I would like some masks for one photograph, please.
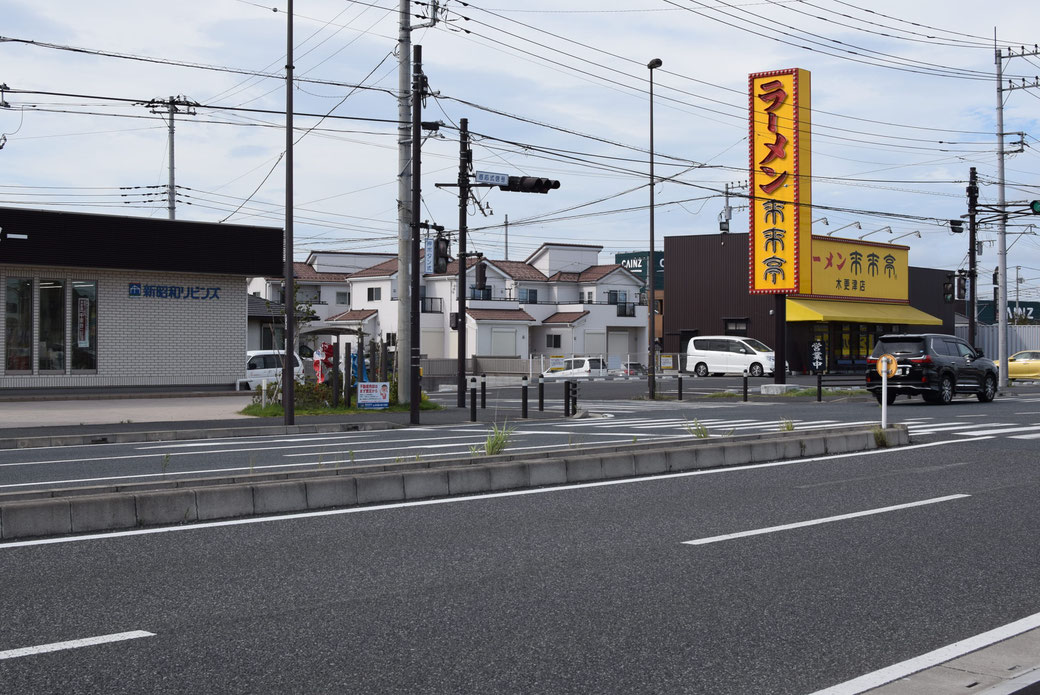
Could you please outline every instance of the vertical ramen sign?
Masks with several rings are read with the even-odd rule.
[[[811,293],[811,275],[808,262],[803,273],[802,260],[811,258],[811,238],[810,73],[805,70],[796,68],[749,74],[749,149],[750,169],[749,292],[761,294]]]

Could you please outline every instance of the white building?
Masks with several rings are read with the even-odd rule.
[[[548,355],[619,355],[622,360],[645,361],[647,316],[640,279],[618,264],[598,264],[602,246],[546,243],[523,261],[468,259],[466,278],[467,357],[522,357]],[[396,258],[388,255],[313,253],[296,271],[302,291],[319,298],[313,306],[318,318],[304,329],[317,337],[323,331],[363,331],[365,337],[396,346],[398,267]],[[458,353],[457,332],[451,328],[451,317],[458,305],[458,263],[451,262],[445,274],[427,274],[420,278],[420,350],[426,358],[456,358]],[[250,288],[265,288],[270,299],[280,298],[281,279],[256,279]],[[475,290],[476,264],[486,264],[486,288]],[[345,273],[367,257],[378,262]]]

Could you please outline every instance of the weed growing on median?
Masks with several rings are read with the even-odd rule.
[[[509,443],[511,436],[515,431],[515,427],[509,427],[504,424],[500,429],[496,423],[493,423],[492,429],[487,436],[485,443],[485,453],[488,455],[496,455],[505,450]]]
[[[167,477],[166,476],[167,469],[170,463],[171,457],[169,453],[163,455],[161,463],[162,473],[163,478]]]
[[[793,421],[789,418],[785,418],[780,419],[779,427],[780,431],[794,431],[795,427]]]
[[[691,435],[697,438],[709,438],[710,434],[706,426],[699,422],[699,419],[695,418],[693,422],[685,422],[683,428]]]
[[[872,430],[876,446],[879,448],[886,448],[888,445],[888,441],[884,430],[879,426],[875,426]]]

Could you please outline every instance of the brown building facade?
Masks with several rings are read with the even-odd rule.
[[[892,276],[888,284],[905,282],[905,300],[877,298],[869,296],[840,298],[822,294],[790,295],[787,300],[786,348],[788,364],[794,373],[809,373],[809,344],[817,339],[825,342],[825,372],[862,372],[878,336],[888,333],[925,331],[923,332],[954,333],[954,306],[943,302],[942,285],[949,271],[924,268],[906,267],[907,272]],[[748,293],[748,234],[724,233],[704,235],[665,237],[664,255],[670,271],[665,278],[665,290],[669,300],[668,312],[663,315],[664,352],[684,352],[691,337],[702,335],[735,335],[752,337],[772,346],[776,335],[775,296]],[[885,254],[887,249],[906,248],[849,241]],[[828,237],[820,237],[821,242],[838,242]]]

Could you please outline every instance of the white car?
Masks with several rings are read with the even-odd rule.
[[[270,382],[281,378],[284,351],[272,350],[257,350],[253,351],[247,351],[246,378],[238,381],[239,390],[252,390],[261,384],[264,379]],[[295,364],[294,373],[297,380],[302,379],[304,374],[303,362],[298,354],[294,354]]]
[[[763,343],[753,338],[730,336],[698,336],[691,339],[688,345],[686,369],[699,377],[731,373],[742,374],[746,371],[751,376],[758,377],[768,374],[773,374],[775,370],[775,358],[774,351]]]
[[[599,357],[576,357],[564,359],[564,365],[562,369],[548,369],[541,375],[546,378],[578,378],[605,377],[608,373],[603,359]]]

